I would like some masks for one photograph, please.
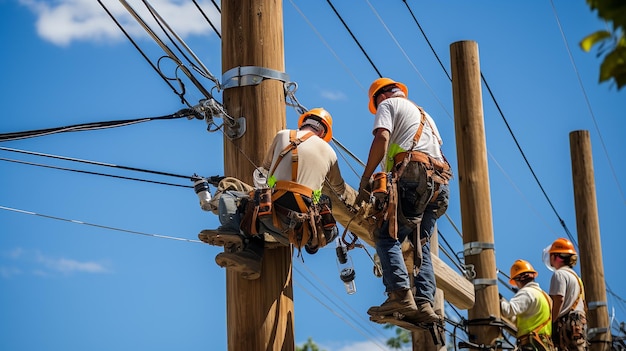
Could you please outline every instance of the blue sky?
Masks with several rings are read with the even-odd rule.
[[[12,162],[7,159],[191,186],[186,179],[34,156],[6,150],[10,148],[186,176],[223,174],[223,136],[208,132],[202,120],[175,119],[102,130],[66,133],[0,143],[0,207],[0,350],[226,350],[225,271],[213,262],[220,249],[197,242],[199,231],[218,226],[217,216],[201,210],[192,189],[74,172]],[[589,130],[592,144],[605,276],[613,295],[608,294],[609,310],[617,323],[626,318],[622,297],[626,297],[622,268],[626,175],[624,162],[626,97],[609,84],[598,84],[599,58],[578,48],[578,42],[587,34],[606,27],[582,0],[479,2],[453,0],[438,2],[407,1],[446,70],[450,71],[449,44],[464,39],[478,42],[482,72],[514,134],[557,213],[552,208],[533,177],[487,90],[482,86],[497,267],[507,273],[515,258],[528,259],[539,272],[538,282],[547,290],[550,274],[541,261],[541,250],[555,239],[567,235],[558,218],[576,238],[569,140],[571,130]],[[0,0],[0,32],[3,38],[0,134],[85,123],[169,115],[185,107],[95,1]],[[366,90],[378,74],[325,1],[285,0],[284,13],[286,74],[299,85],[295,96],[307,108],[324,106],[334,118],[334,137],[364,161],[371,141],[372,115],[368,112]],[[425,108],[437,122],[444,141],[444,151],[456,171],[456,156],[451,83],[402,1],[341,1],[332,3],[381,73],[409,85],[409,97]],[[295,328],[297,345],[311,337],[326,350],[385,350],[384,341],[394,333],[367,320],[366,309],[384,301],[382,282],[371,274],[371,263],[365,251],[351,251],[357,269],[357,294],[347,296],[339,279],[333,249],[324,249],[314,256],[304,255],[304,262],[294,259]],[[212,73],[221,80],[221,41],[191,2],[161,0],[151,2]],[[453,227],[462,228],[457,181],[453,180],[449,220],[443,217],[438,226],[453,253],[462,255],[462,240]],[[164,54],[115,0],[104,1],[153,62]],[[355,188],[362,169],[356,162],[342,162],[344,177]],[[219,15],[210,1],[198,1],[218,28]],[[186,99],[195,105],[203,96],[187,81]],[[297,112],[287,106],[287,127],[296,126]],[[171,77],[175,71],[164,61],[164,72]],[[200,79],[207,88],[215,86],[209,79]],[[139,10],[144,8],[140,1],[129,2]],[[506,297],[512,294],[501,284],[500,290]]]

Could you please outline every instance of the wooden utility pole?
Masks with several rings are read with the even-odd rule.
[[[459,41],[450,46],[451,58],[455,129],[458,164],[458,174],[465,262],[473,278],[475,293],[475,305],[468,311],[470,342],[478,344],[494,345],[499,335],[499,328],[488,324],[491,319],[500,320],[500,311],[496,271],[489,179],[482,102],[480,66],[477,43],[472,41]]]
[[[294,316],[291,253],[287,246],[265,251],[260,279],[251,281],[243,279],[235,272],[226,270],[228,351],[268,350],[294,350]],[[224,105],[229,115],[235,118],[245,117],[246,132],[240,138],[224,141],[224,175],[235,177],[252,185],[252,172],[260,164],[276,132],[286,127],[285,95],[282,82],[274,79],[265,79],[257,85],[240,86],[226,89],[223,94]],[[282,0],[221,0],[222,20],[222,73],[237,67],[258,67],[284,72],[283,12]]]
[[[598,215],[596,203],[596,196],[593,163],[589,131],[572,131],[570,135],[570,146],[576,217],[581,268],[581,277],[584,282],[585,294],[588,310],[587,319],[592,351],[604,351],[610,348],[611,339],[607,306],[605,279],[603,265]]]

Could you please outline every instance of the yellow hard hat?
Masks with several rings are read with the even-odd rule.
[[[515,278],[520,275],[524,273],[531,273],[535,274],[535,276],[538,274],[530,263],[524,260],[520,259],[515,261],[511,267],[510,272],[510,284],[515,285]]]
[[[321,123],[325,127],[326,132],[322,139],[328,142],[332,139],[332,117],[329,112],[322,108],[314,108],[302,114],[299,118],[298,125],[298,129],[303,125],[305,120],[309,118],[313,118]]]
[[[377,106],[375,104],[374,98],[377,94],[379,90],[387,86],[391,85],[395,85],[401,89],[408,98],[408,90],[407,86],[402,83],[393,80],[389,78],[377,78],[370,86],[369,91],[368,96],[369,94],[369,111],[373,114],[375,114],[377,110]]]
[[[551,254],[555,253],[564,254],[574,254],[575,256],[576,252],[573,243],[567,239],[563,238],[558,238],[560,239],[555,240],[551,246],[549,250],[550,255]]]

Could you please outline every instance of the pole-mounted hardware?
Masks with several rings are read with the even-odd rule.
[[[284,83],[289,81],[289,77],[286,73],[267,68],[254,66],[238,66],[229,70],[222,75],[222,82],[221,89],[226,89],[260,84],[264,79],[273,79],[278,80]],[[241,137],[246,132],[246,126],[245,117],[241,117],[234,119],[233,117],[232,123],[225,124],[226,127],[224,131],[229,138],[234,139]]]
[[[487,249],[494,249],[495,247],[494,243],[478,242],[469,242],[464,244],[464,256],[467,256],[476,255]]]
[[[273,79],[281,81],[284,83],[289,81],[289,77],[286,73],[267,68],[254,66],[238,66],[229,70],[222,75],[222,89],[254,85],[259,85],[264,79]]]

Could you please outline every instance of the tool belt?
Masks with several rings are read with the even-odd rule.
[[[409,162],[419,162],[425,165],[429,176],[432,177],[435,182],[439,184],[448,184],[452,176],[450,165],[446,162],[439,161],[425,153],[418,151],[411,151],[409,155]],[[407,152],[402,152],[394,155],[394,164],[399,165],[404,161],[407,156]]]
[[[273,189],[257,189],[251,192],[244,211],[241,228],[244,232],[253,235],[259,235],[259,220],[268,219],[299,251],[306,245],[313,249],[325,246],[337,236],[336,221],[332,214],[330,201],[328,197],[323,196],[317,204],[311,204],[312,189],[294,182],[286,181],[278,181]],[[276,201],[287,194],[292,194],[299,209],[295,210],[281,205]]]
[[[530,332],[532,333],[517,337],[517,344],[520,350],[526,350],[552,351],[555,350],[551,339],[552,338],[545,334],[538,334],[535,332]]]

